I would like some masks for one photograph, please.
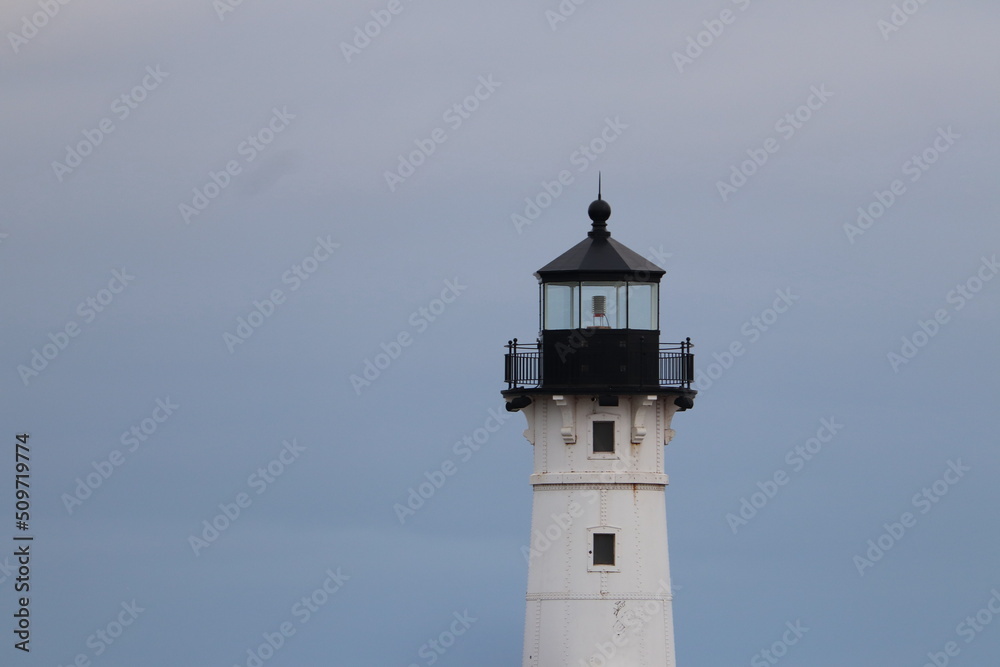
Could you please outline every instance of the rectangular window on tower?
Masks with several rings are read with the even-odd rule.
[[[613,533],[593,533],[593,565],[598,566],[615,566],[615,541],[616,535]]]
[[[615,453],[615,421],[595,421],[593,423],[593,453]]]

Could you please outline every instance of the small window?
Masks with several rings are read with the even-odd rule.
[[[592,557],[587,569],[591,572],[609,573],[620,572],[620,567],[617,562],[617,535],[621,532],[620,528],[609,526],[596,526],[588,529],[591,549],[590,553]]]
[[[615,453],[615,448],[614,429],[615,425],[615,421],[593,421],[593,453]]]
[[[595,566],[604,565],[615,566],[615,533],[593,533],[593,563]]]

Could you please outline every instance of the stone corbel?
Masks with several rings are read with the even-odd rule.
[[[651,396],[634,396],[631,401],[632,409],[632,413],[631,444],[641,444],[647,433],[646,425],[651,415],[655,420],[655,408],[658,398],[655,394]]]
[[[537,404],[533,403],[521,409],[520,412],[524,413],[527,421],[527,427],[522,433],[523,437],[533,446],[535,445],[536,429],[536,419],[537,415],[535,409]]]
[[[560,410],[562,416],[563,424],[560,432],[565,444],[575,444],[577,441],[576,431],[575,408],[576,402],[575,397],[569,397],[561,395],[554,395],[552,398]]]

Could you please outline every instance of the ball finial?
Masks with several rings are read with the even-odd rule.
[[[599,198],[591,203],[588,209],[588,217],[596,224],[604,224],[609,218],[611,214],[611,207],[607,202],[599,197]]]
[[[605,238],[611,235],[608,231],[606,223],[611,214],[611,208],[609,204],[602,199],[601,188],[601,175],[599,171],[599,181],[598,196],[596,200],[591,203],[588,209],[588,215],[592,221],[592,229],[587,236],[594,238]]]

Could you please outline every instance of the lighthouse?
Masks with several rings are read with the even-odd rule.
[[[524,434],[534,450],[531,540],[524,550],[528,565],[523,667],[674,667],[675,657],[666,521],[664,447],[674,435],[671,424],[674,413],[693,407],[693,360],[690,339],[674,344],[660,343],[659,286],[665,271],[611,237],[607,224],[612,209],[599,195],[587,210],[592,223],[586,238],[534,273],[539,282],[540,333],[535,343],[508,342],[505,360],[506,410],[523,412],[528,422]]]

